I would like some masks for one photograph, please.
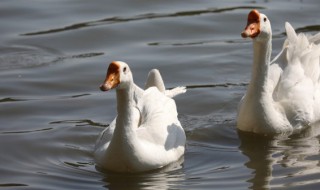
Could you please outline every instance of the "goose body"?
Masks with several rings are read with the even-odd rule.
[[[319,68],[320,46],[318,44],[320,40],[320,33],[313,36],[307,36],[304,34],[297,35],[292,26],[287,22],[285,25],[287,36],[281,51],[272,61],[270,60],[272,47],[272,35],[270,22],[266,15],[260,13],[256,10],[249,12],[247,25],[241,36],[245,38],[249,37],[253,39],[253,63],[251,80],[246,93],[241,100],[238,108],[237,125],[238,129],[244,131],[265,134],[296,133],[303,129],[320,120],[320,66]]]
[[[165,94],[165,90],[161,76],[157,70],[153,70],[157,76],[150,74],[147,81],[149,86],[145,91],[134,84],[129,66],[123,62],[117,61],[110,64],[108,70],[106,79],[100,89],[106,91],[116,87],[117,103],[117,116],[105,130],[100,135],[96,143],[94,155],[97,165],[105,169],[117,172],[140,172],[147,171],[159,168],[179,160],[184,155],[186,137],[183,129],[177,117],[176,102]],[[172,94],[176,95],[185,92],[185,88],[177,88]],[[155,82],[154,77],[160,77],[161,80]],[[158,89],[158,85],[163,85],[163,89]]]

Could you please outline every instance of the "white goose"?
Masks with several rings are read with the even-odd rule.
[[[313,36],[307,36],[303,34],[297,34],[289,23],[285,23],[287,37],[282,50],[273,61],[270,61],[272,35],[270,22],[266,15],[260,13],[256,10],[252,10],[249,14],[246,28],[241,34],[243,38],[249,37],[253,39],[253,64],[251,80],[246,93],[239,105],[238,109],[237,128],[243,131],[265,134],[289,134],[298,132],[314,123],[320,119],[320,69],[319,65],[320,47],[318,44],[320,40],[320,33]]]
[[[179,160],[184,155],[186,137],[183,129],[177,117],[177,113],[175,101],[167,96],[174,96],[186,92],[185,88],[181,87],[166,92],[160,73],[156,70],[152,70],[149,74],[146,86],[149,88],[144,90],[135,85],[129,66],[123,62],[117,61],[111,63],[108,68],[106,79],[100,88],[103,91],[107,91],[116,87],[117,103],[117,116],[109,126],[100,135],[96,143],[94,154],[95,160],[98,166],[111,171],[120,172],[140,172],[147,171],[159,168]],[[160,92],[158,87],[162,87]]]

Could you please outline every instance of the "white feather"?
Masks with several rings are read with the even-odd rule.
[[[164,93],[167,96],[172,98],[178,95],[182,94],[186,92],[186,87],[180,86],[182,87],[176,87],[172,89],[168,90],[166,90],[164,83],[164,82],[160,73],[159,70],[155,69],[152,69],[148,74],[148,76],[147,81],[145,85],[145,89],[150,88],[148,87],[153,87],[153,86],[157,87],[159,91]]]
[[[97,140],[94,154],[95,160],[99,167],[109,170],[119,172],[142,172],[160,168],[177,161],[184,155],[186,137],[183,129],[178,119],[175,101],[164,94],[164,91],[159,91],[158,87],[152,86],[144,90],[135,85],[131,76],[126,79],[127,85],[122,85],[127,88],[117,88],[117,107],[118,115],[110,125],[102,132]],[[128,67],[124,62],[116,62],[123,67]]]
[[[320,33],[313,36],[308,36],[304,34],[297,34],[291,25],[287,21],[285,26],[287,37],[281,51],[272,62],[270,62],[271,42],[271,27],[261,21],[261,23],[264,27],[264,34],[269,34],[262,37],[258,36],[254,41],[254,67],[251,81],[246,94],[239,104],[238,121],[237,125],[240,130],[266,134],[287,133],[294,133],[303,129],[320,120],[320,97],[319,93],[320,89],[320,64],[319,60],[320,54],[320,46],[318,43],[320,40]],[[266,16],[260,13],[261,18]]]

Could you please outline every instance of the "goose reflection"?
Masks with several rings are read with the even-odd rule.
[[[97,170],[103,173],[104,176],[102,180],[105,183],[104,188],[112,190],[136,190],[155,189],[159,189],[164,190],[168,189],[175,184],[185,180],[185,175],[183,171],[183,167],[184,157],[181,157],[178,161],[164,167],[160,169],[153,170],[153,171],[137,173],[133,174],[127,173],[129,174],[118,173],[107,171],[100,168],[96,167]]]
[[[319,152],[320,154],[320,142],[319,138],[320,130],[320,123],[311,127],[303,132],[289,136],[276,136],[270,137],[254,134],[250,134],[238,131],[238,133],[241,143],[239,148],[242,152],[243,155],[247,156],[249,160],[244,164],[247,168],[252,170],[252,178],[247,181],[250,185],[250,189],[270,189],[274,187],[286,188],[294,186],[315,184],[320,182],[319,177],[320,171]]]

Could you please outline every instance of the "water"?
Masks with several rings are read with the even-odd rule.
[[[290,0],[286,1],[248,1],[244,0],[212,1],[175,0],[168,2],[158,0],[76,1],[43,1],[31,0],[24,2],[16,0],[3,0],[0,4],[0,135],[0,189],[219,189],[317,189],[320,185],[319,150],[319,133],[316,127],[302,134],[295,136],[269,139],[237,132],[235,119],[237,105],[245,90],[250,77],[252,52],[251,41],[241,39],[240,34],[246,23],[246,16],[251,9],[256,8],[268,15],[273,27],[273,48],[274,54],[280,50],[284,39],[284,22],[289,21],[297,30],[309,33],[319,32],[319,1]],[[121,60],[129,63],[134,75],[134,81],[143,87],[148,71],[153,68],[158,68],[162,74],[168,88],[186,84],[189,88],[187,93],[176,98],[180,120],[187,133],[187,145],[183,164],[169,167],[163,170],[133,175],[112,173],[97,170],[94,163],[92,151],[97,135],[115,118],[115,92],[101,93],[98,88],[104,78],[108,63],[114,60]]]

